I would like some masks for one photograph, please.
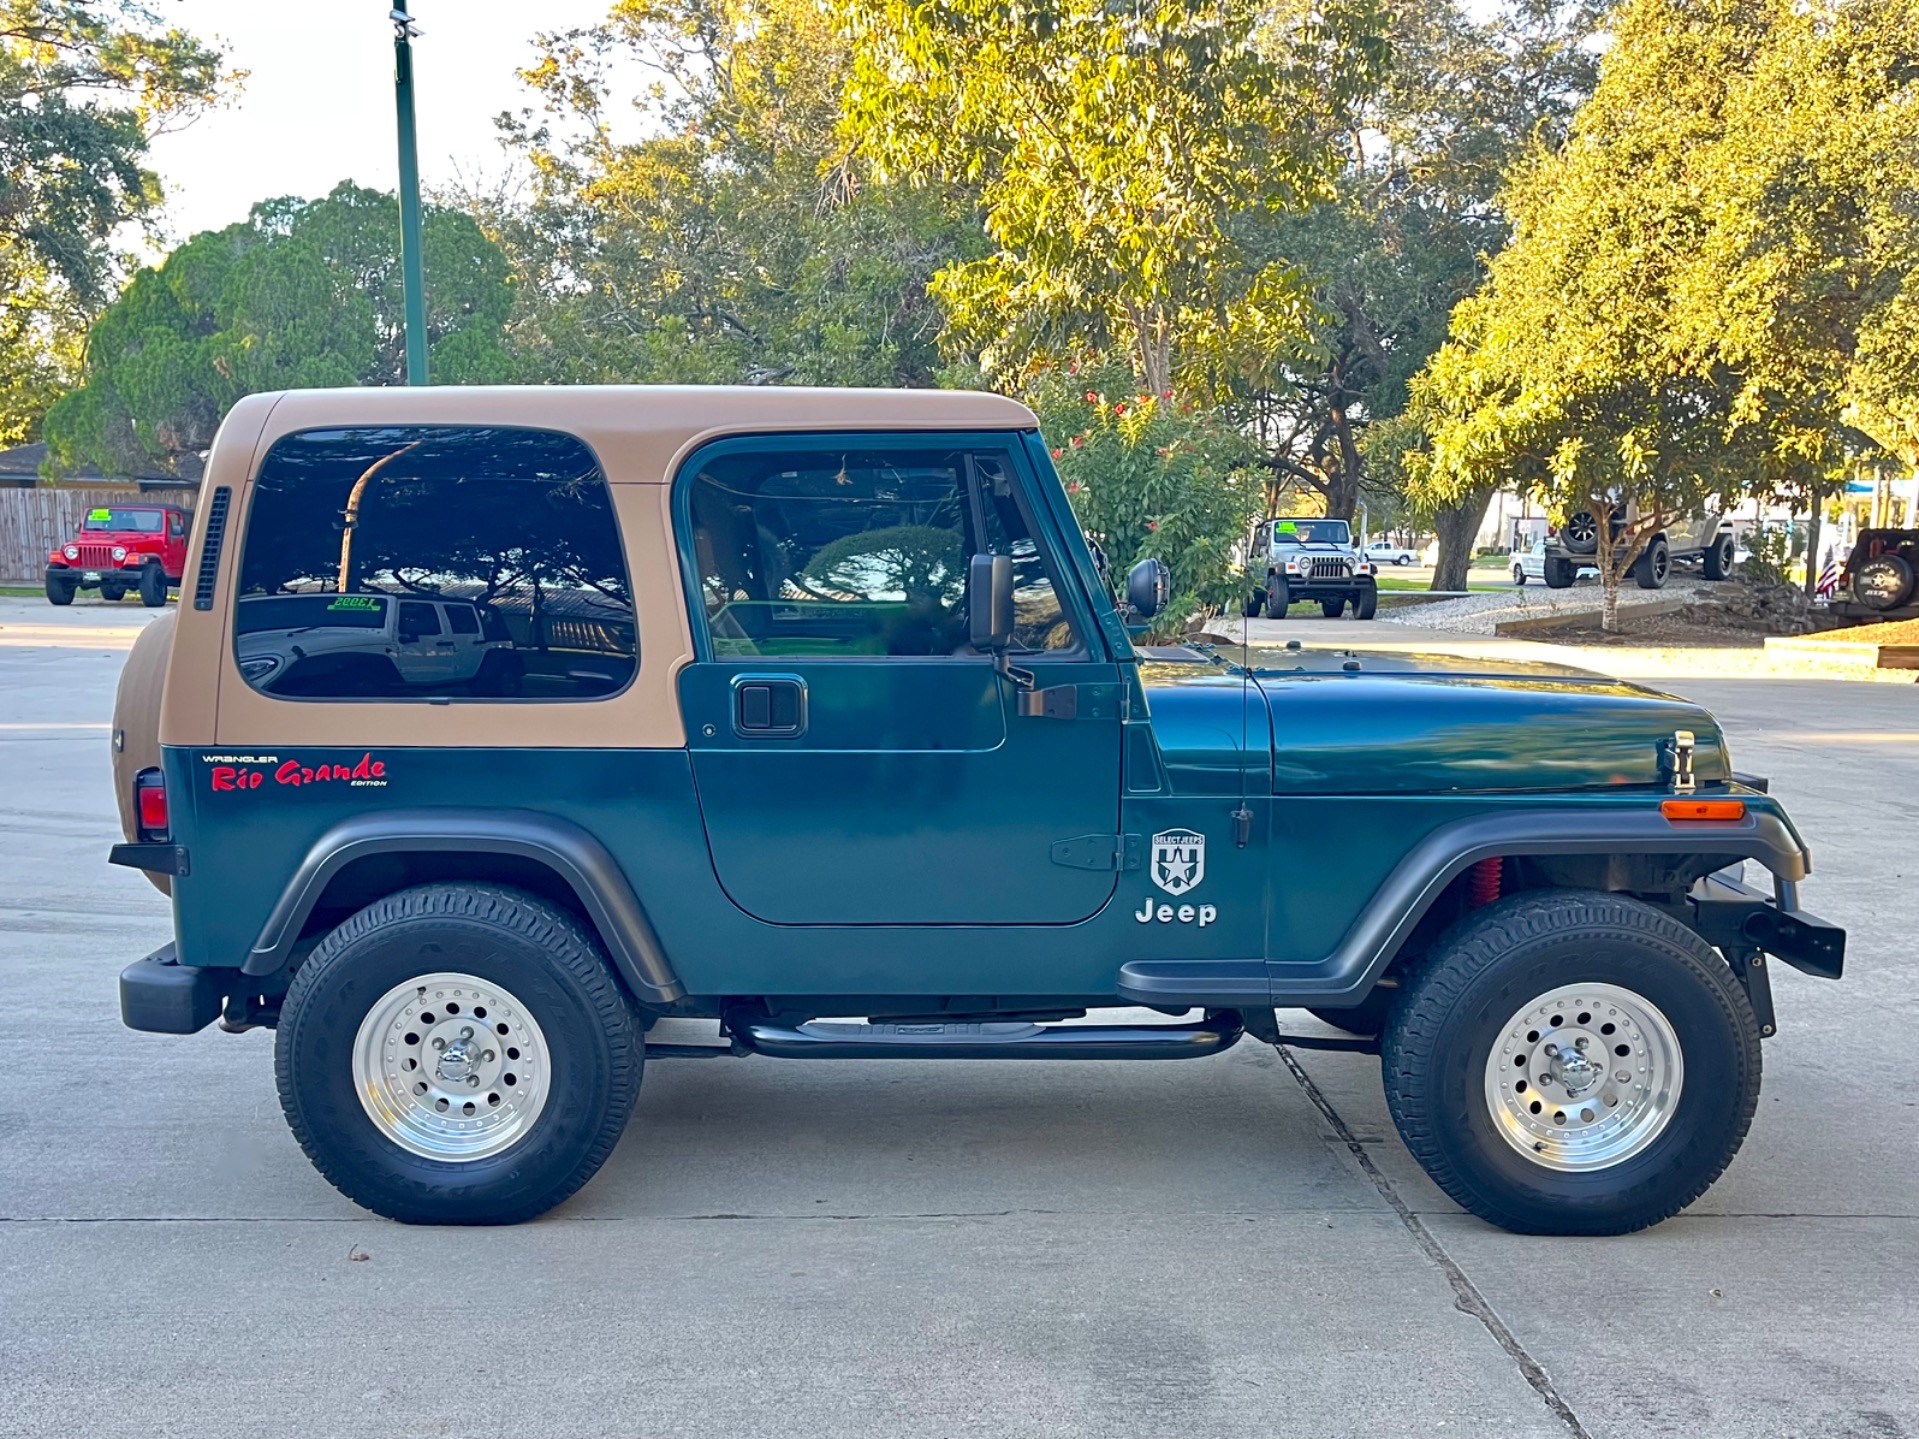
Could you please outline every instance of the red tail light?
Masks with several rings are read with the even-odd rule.
[[[170,837],[169,807],[164,778],[158,769],[147,769],[140,772],[135,781],[137,818],[140,836],[144,841],[167,841]]]

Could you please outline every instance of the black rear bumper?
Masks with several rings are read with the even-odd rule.
[[[240,978],[238,970],[197,969],[179,965],[176,945],[170,943],[124,969],[119,980],[122,1020],[127,1027],[138,1031],[174,1034],[193,1034],[214,1022],[223,1013],[224,991]]]

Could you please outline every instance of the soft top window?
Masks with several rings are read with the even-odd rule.
[[[138,509],[114,507],[90,509],[82,523],[82,531],[104,531],[161,534],[165,524],[165,511],[154,509]]]
[[[277,442],[261,466],[246,522],[235,624],[236,660],[254,688],[288,698],[475,698],[578,699],[604,696],[625,687],[637,667],[635,620],[626,565],[605,479],[586,445],[562,433],[497,427],[369,427],[304,431]],[[443,629],[437,601],[466,618]]]

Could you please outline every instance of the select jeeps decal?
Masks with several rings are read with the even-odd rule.
[[[1197,887],[1203,880],[1205,872],[1205,836],[1186,830],[1169,830],[1152,835],[1149,871],[1153,883],[1168,894],[1177,897]],[[1211,904],[1181,904],[1176,907],[1148,896],[1134,918],[1141,923],[1194,923],[1203,928],[1217,920],[1217,907]]]
[[[1154,833],[1151,842],[1151,878],[1158,887],[1176,897],[1196,888],[1203,881],[1205,869],[1205,837],[1199,833],[1181,830]]]
[[[366,751],[356,763],[310,762],[270,755],[203,754],[200,759],[208,768],[210,790],[216,792],[249,791],[268,785],[291,787],[344,785],[352,788],[385,787],[388,783],[386,764]]]

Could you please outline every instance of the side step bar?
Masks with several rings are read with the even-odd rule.
[[[790,1059],[898,1058],[917,1059],[1177,1059],[1211,1056],[1232,1047],[1245,1033],[1239,1014],[1223,1011],[1196,1025],[1049,1025],[1027,1022],[888,1022],[867,1024],[816,1020],[792,1026],[741,1017],[728,1019],[727,1028],[737,1045],[751,1053]]]

